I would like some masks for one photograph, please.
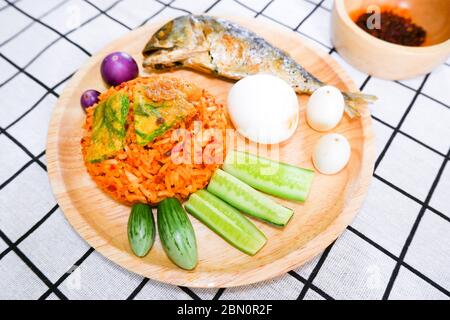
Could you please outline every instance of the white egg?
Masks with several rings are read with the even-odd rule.
[[[324,131],[328,131],[336,127],[343,117],[345,102],[342,93],[335,87],[327,85],[316,90],[309,99],[306,110],[306,116],[308,124],[315,130],[323,132]]]
[[[264,144],[274,144],[279,143],[288,139],[292,136],[298,126],[299,110],[299,106],[297,96],[295,92],[289,84],[283,80],[275,76],[266,74],[256,74],[258,75],[247,76],[236,83],[231,89],[228,96],[228,111],[232,122],[238,132],[253,141]]]
[[[347,164],[350,158],[351,149],[348,140],[343,136],[339,134],[327,134],[320,138],[316,145],[314,149],[313,156],[313,163],[318,171],[324,174],[330,175],[335,174],[342,170]]]

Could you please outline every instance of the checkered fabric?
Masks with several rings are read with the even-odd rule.
[[[387,81],[367,76],[348,65],[333,48],[329,38],[331,0],[63,0],[0,0],[0,237],[0,298],[9,299],[450,299],[450,108],[450,60],[430,74],[406,81]],[[132,29],[151,22],[155,17],[171,19],[184,13],[203,13],[241,15],[282,26],[313,42],[321,50],[325,50],[344,67],[363,91],[378,95],[379,101],[370,107],[376,136],[377,156],[374,178],[364,205],[356,219],[337,241],[311,262],[276,279],[248,286],[228,289],[192,289],[159,283],[129,272],[109,261],[89,247],[68,224],[52,195],[46,172],[45,148],[47,128],[52,108],[68,80],[89,57],[109,42]]]

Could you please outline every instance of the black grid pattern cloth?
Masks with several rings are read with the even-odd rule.
[[[43,0],[0,0],[0,199],[0,299],[446,299],[450,297],[450,112],[450,60],[430,74],[406,81],[387,81],[367,76],[348,65],[333,48],[329,38],[331,0]],[[129,272],[109,261],[89,247],[69,225],[52,195],[46,172],[45,144],[49,119],[55,103],[68,80],[89,57],[111,41],[140,26],[162,18],[170,19],[183,14],[204,12],[217,15],[239,15],[282,26],[313,43],[320,50],[325,50],[343,66],[363,91],[377,95],[379,99],[371,108],[376,139],[377,157],[374,176],[366,201],[355,220],[339,238],[313,261],[278,278],[253,285],[227,289],[193,289],[163,284]]]

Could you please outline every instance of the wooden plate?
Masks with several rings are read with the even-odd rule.
[[[303,264],[321,252],[341,234],[357,213],[363,201],[372,175],[374,160],[374,141],[368,109],[364,110],[362,118],[350,121],[346,116],[335,131],[344,134],[348,139],[352,148],[351,160],[345,170],[333,176],[316,175],[309,199],[303,204],[285,202],[295,210],[295,215],[287,227],[281,230],[256,221],[257,226],[261,228],[270,241],[255,257],[250,257],[233,248],[198,221],[191,217],[197,236],[200,263],[194,271],[183,271],[171,263],[164,253],[158,240],[148,256],[141,259],[132,254],[128,245],[126,229],[130,208],[119,204],[110,198],[98,188],[88,174],[83,163],[80,147],[84,114],[79,105],[79,99],[82,92],[90,87],[101,91],[105,89],[99,71],[100,62],[104,56],[113,51],[124,51],[133,55],[140,65],[142,61],[141,50],[149,38],[165,21],[160,22],[133,31],[108,46],[87,61],[86,65],[77,72],[57,102],[49,128],[47,153],[48,171],[54,193],[69,222],[88,243],[103,255],[124,268],[152,279],[173,284],[192,287],[228,287],[249,284],[275,277]],[[277,46],[287,51],[308,70],[324,81],[343,89],[353,91],[358,90],[348,76],[328,54],[313,47],[300,38],[298,34],[290,32],[273,25],[263,24],[257,21],[233,18],[235,21],[255,31]],[[307,96],[300,96],[301,115],[299,128],[293,137],[281,145],[279,151],[281,160],[299,166],[312,168],[311,157],[313,146],[322,134],[314,131],[307,126],[304,113]],[[187,78],[214,94],[219,102],[225,104],[228,90],[233,83],[185,70],[177,70],[172,75]]]

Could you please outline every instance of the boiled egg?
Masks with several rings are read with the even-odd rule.
[[[313,152],[313,163],[317,170],[323,174],[332,175],[341,171],[347,164],[349,162],[351,150],[349,142],[343,135],[333,133],[322,136],[318,141]]]
[[[343,117],[345,102],[342,93],[334,86],[327,85],[320,88],[313,92],[307,104],[306,113],[307,122],[313,129],[321,132],[328,131],[336,127]]]
[[[228,96],[228,111],[232,122],[238,132],[252,141],[264,144],[274,144],[282,142],[290,138],[293,134],[298,126],[299,111],[299,105],[296,93],[288,83],[281,79],[275,76],[267,74],[258,74],[245,77],[232,86]]]

